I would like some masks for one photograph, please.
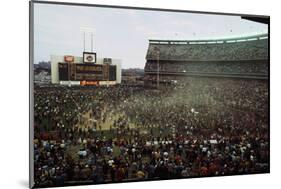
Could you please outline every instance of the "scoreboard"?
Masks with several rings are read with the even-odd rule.
[[[62,81],[115,81],[116,79],[116,65],[102,64],[94,64],[78,63],[76,64],[72,63],[60,63],[58,64],[59,76],[59,80]]]

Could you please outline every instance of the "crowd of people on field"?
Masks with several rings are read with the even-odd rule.
[[[85,182],[96,183],[178,178],[219,175],[243,174],[268,172],[269,168],[268,107],[268,85],[266,81],[258,80],[194,78],[188,78],[172,86],[167,86],[158,90],[137,86],[85,87],[36,87],[34,94],[34,161],[35,183],[40,186],[58,186],[73,182]],[[100,126],[112,119],[110,129],[105,130]],[[88,119],[94,120],[90,125],[86,123]],[[84,114],[90,114],[85,121]]]

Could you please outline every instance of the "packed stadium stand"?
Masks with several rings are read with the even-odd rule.
[[[172,81],[182,80],[186,76],[196,76],[219,77],[241,78],[268,79],[268,34],[258,35],[245,37],[224,39],[208,40],[170,41],[172,40],[150,40],[146,58],[145,73],[144,81],[146,85],[154,85],[157,81],[158,70],[159,72],[159,83],[169,83]]]

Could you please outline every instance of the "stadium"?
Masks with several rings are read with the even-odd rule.
[[[268,80],[268,41],[267,34],[262,34],[258,35],[237,38],[202,40],[179,41],[159,40],[150,40],[146,58],[145,75],[144,81],[147,86],[151,86],[173,84],[182,81],[187,77],[195,77],[230,78],[238,78],[251,79]]]
[[[143,79],[145,85],[125,85],[121,84],[110,86],[73,86],[61,85],[41,86],[35,85],[34,97],[34,157],[35,183],[39,186],[57,186],[90,183],[99,183],[165,179],[238,174],[263,173],[269,171],[269,121],[268,112],[269,104],[268,77],[269,73],[268,34],[226,39],[186,41],[162,40],[149,40]],[[55,66],[61,61],[56,61]]]

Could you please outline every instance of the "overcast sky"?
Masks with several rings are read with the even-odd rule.
[[[181,40],[204,39],[244,36],[267,32],[267,25],[257,23],[241,19],[239,16],[232,16],[201,14],[154,11],[142,10],[90,7],[42,4],[35,4],[34,23],[34,35],[35,63],[42,61],[50,61],[50,55],[67,55],[82,56],[83,50],[83,33],[80,27],[94,28],[94,51],[97,52],[97,57],[103,58],[104,57],[122,59],[122,68],[143,68],[145,63],[145,56],[147,51],[149,39],[177,39]],[[90,51],[90,35],[86,36],[86,51]]]

